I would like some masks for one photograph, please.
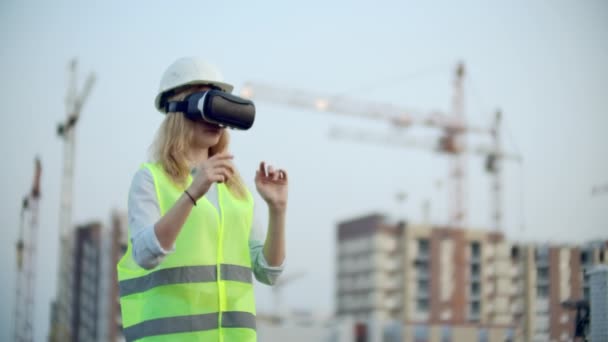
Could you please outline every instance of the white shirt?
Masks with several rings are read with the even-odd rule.
[[[128,200],[128,210],[129,230],[131,238],[133,258],[137,264],[146,269],[152,269],[158,266],[167,255],[175,252],[175,245],[169,250],[165,250],[160,244],[154,230],[155,224],[161,217],[152,174],[147,168],[141,168],[133,177]],[[250,237],[249,246],[253,272],[257,280],[268,285],[273,285],[283,270],[284,265],[274,267],[268,265],[263,253],[263,233],[253,226]],[[219,212],[220,208],[218,202],[217,187],[214,182],[205,196]],[[255,216],[253,222],[256,222]]]

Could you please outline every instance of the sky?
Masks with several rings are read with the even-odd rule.
[[[43,168],[35,312],[36,340],[43,340],[48,332],[49,302],[56,294],[60,181],[63,143],[56,135],[56,124],[64,119],[68,60],[78,58],[81,84],[87,73],[95,72],[97,81],[78,122],[73,222],[108,221],[112,209],[126,210],[126,198],[132,176],[148,155],[148,148],[163,117],[152,107],[161,74],[170,63],[181,56],[199,56],[221,68],[227,81],[240,90],[248,80],[330,94],[344,94],[358,101],[372,101],[419,109],[450,111],[454,67],[460,60],[466,64],[465,103],[467,121],[478,126],[490,126],[496,108],[504,114],[504,146],[508,151],[522,155],[523,163],[506,162],[504,166],[504,231],[510,240],[564,243],[578,243],[607,237],[608,195],[591,196],[592,186],[608,183],[607,135],[608,121],[608,3],[600,0],[527,2],[449,1],[373,1],[239,2],[176,1],[161,5],[147,1],[105,1],[92,4],[74,1],[4,1],[0,2],[0,74],[2,114],[0,154],[5,161],[1,179],[4,198],[0,214],[4,235],[0,242],[0,263],[5,281],[1,282],[0,340],[7,340],[12,329],[16,245],[21,199],[31,186],[34,156],[41,156]],[[431,201],[430,218],[439,225],[446,220],[448,158],[424,149],[402,148],[329,139],[331,126],[405,137],[436,137],[438,133],[421,129],[397,130],[384,123],[348,118],[256,101],[257,115],[254,127],[246,132],[232,132],[232,148],[236,164],[252,191],[255,168],[262,159],[289,170],[290,194],[287,224],[287,257],[285,275],[305,273],[282,290],[283,301],[291,309],[330,313],[333,309],[336,223],[375,211],[414,223],[423,218],[422,202]],[[480,156],[466,157],[468,226],[490,230],[490,183]],[[272,291],[256,285],[259,313],[273,310]],[[489,141],[483,137],[469,137],[470,145]],[[257,209],[265,220],[265,210],[259,195]],[[396,193],[408,193],[405,202],[396,202]]]

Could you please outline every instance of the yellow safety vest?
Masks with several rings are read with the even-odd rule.
[[[214,341],[225,342],[256,341],[255,310],[251,263],[248,245],[253,213],[253,198],[249,192],[244,200],[235,198],[224,184],[218,184],[218,199],[221,215],[207,199],[201,198],[193,209],[176,240],[174,253],[167,256],[159,266],[151,270],[142,269],[132,258],[132,246],[129,238],[127,251],[117,265],[124,336],[129,341],[141,340],[148,341]],[[153,177],[161,214],[165,214],[183,193],[183,189],[175,185],[165,173],[159,164],[143,164],[150,170]]]

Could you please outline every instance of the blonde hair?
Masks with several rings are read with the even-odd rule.
[[[160,163],[166,173],[175,184],[185,188],[190,170],[188,163],[187,156],[191,149],[195,134],[195,127],[196,123],[188,119],[181,113],[171,112],[167,114],[158,131],[154,142],[151,147],[152,151],[152,159],[156,162]],[[246,198],[247,194],[246,188],[236,168],[233,176],[228,179],[225,183],[232,194],[241,199]],[[223,129],[217,144],[209,148],[209,157],[228,150],[229,142],[229,136],[228,131]],[[194,92],[199,91],[201,87],[188,87],[182,90],[178,90],[176,94],[168,98],[168,100],[175,101],[181,101],[188,95]]]

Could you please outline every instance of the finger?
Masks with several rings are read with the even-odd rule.
[[[275,172],[275,170],[273,166],[271,165],[269,165],[268,168],[268,176],[271,177],[272,177],[272,176]]]
[[[277,181],[279,180],[279,176],[280,172],[276,171],[273,171],[272,174],[272,179],[273,181]]]
[[[220,168],[225,168],[230,169],[233,174],[235,172],[235,168],[233,163],[229,160],[217,160],[212,163],[212,167],[213,169]]]
[[[214,160],[218,160],[233,159],[234,157],[233,155],[226,151],[224,151],[216,154],[209,158],[209,161]]]
[[[221,182],[226,182],[231,178],[231,174],[230,176],[227,172],[221,172],[220,174]]]
[[[228,167],[223,165],[219,165],[219,166],[213,168],[209,168],[206,172],[206,176],[208,180],[213,181],[211,182],[217,181],[217,176],[220,175],[224,177],[225,179],[223,180],[227,180],[232,177],[234,173],[232,169]]]
[[[285,170],[281,169],[279,171],[281,181],[282,180],[287,181],[287,174]]]
[[[209,178],[210,181],[216,183],[222,183],[226,181],[227,179],[227,178],[224,174],[220,173],[216,173],[212,175]]]
[[[226,159],[222,160],[216,160],[212,161],[209,165],[209,167],[213,169],[215,168],[222,167],[229,168],[235,170],[235,168],[234,164],[231,160],[227,160]]]
[[[224,166],[219,166],[215,168],[214,167],[213,172],[215,174],[219,174],[224,175],[228,178],[227,179],[232,177],[234,173],[234,170],[231,168]]]
[[[260,162],[260,163],[258,171],[261,175],[265,175],[266,171],[265,166],[265,162],[264,161]]]
[[[226,169],[220,169],[219,168],[218,173],[222,178],[222,179],[224,182],[229,181],[233,176],[233,174],[230,170]]]

